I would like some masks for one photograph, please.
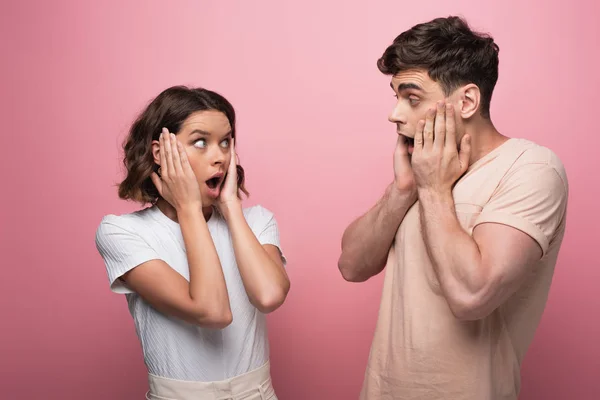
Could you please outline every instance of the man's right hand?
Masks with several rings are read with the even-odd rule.
[[[353,282],[362,282],[379,273],[384,269],[388,255],[398,229],[407,212],[415,203],[417,199],[416,185],[407,144],[404,137],[399,135],[394,155],[394,182],[389,184],[382,199],[364,215],[358,218],[349,225],[344,232],[342,239],[342,253],[338,261],[338,267],[345,280]],[[372,234],[377,231],[377,235]]]
[[[408,144],[405,137],[399,134],[394,154],[394,164],[395,186],[402,192],[407,192],[416,191],[416,184],[414,175],[411,164],[411,156],[408,150]]]

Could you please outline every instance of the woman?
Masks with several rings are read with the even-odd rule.
[[[204,89],[178,86],[167,89],[153,100],[134,123],[124,146],[127,175],[119,187],[119,197],[150,205],[130,214],[104,216],[96,234],[96,245],[105,263],[112,291],[125,294],[141,345],[149,375],[148,399],[276,399],[269,372],[269,351],[265,315],[281,306],[289,292],[290,283],[284,268],[286,260],[280,249],[278,228],[273,213],[260,206],[242,209],[240,192],[246,193],[243,168],[237,164],[234,143],[236,136],[234,108],[220,94]]]

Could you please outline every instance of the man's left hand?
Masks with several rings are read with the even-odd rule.
[[[455,114],[453,105],[437,102],[437,111],[433,109],[428,110],[425,121],[419,121],[416,131],[414,149],[412,157],[412,165],[418,190],[433,191],[439,193],[446,193],[452,190],[454,183],[464,174],[468,167],[471,149],[469,135],[463,135],[459,152],[456,139],[456,131]]]

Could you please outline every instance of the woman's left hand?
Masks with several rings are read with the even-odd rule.
[[[230,146],[231,156],[230,162],[225,180],[222,187],[216,204],[220,212],[225,217],[226,221],[231,212],[231,211],[241,209],[241,200],[238,195],[237,159],[237,155],[235,151],[235,145],[234,140],[232,137]]]

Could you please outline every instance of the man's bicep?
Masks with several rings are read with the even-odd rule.
[[[487,271],[487,282],[485,299],[489,303],[487,308],[494,310],[513,294],[533,271],[534,266],[542,256],[542,248],[536,240],[525,232],[508,225],[497,223],[484,223],[477,226],[473,232],[473,237],[479,248],[481,256],[481,267]]]
[[[565,216],[567,200],[567,191],[562,180],[555,170],[543,164],[533,164],[520,167],[500,184],[496,192],[484,207],[475,224],[474,231],[482,225],[503,226],[507,229],[498,228],[501,233],[510,232],[514,234],[506,233],[508,239],[514,236],[529,239],[527,243],[536,242],[541,248],[543,257],[548,250],[551,242],[561,227]],[[491,241],[495,242],[492,234]]]

